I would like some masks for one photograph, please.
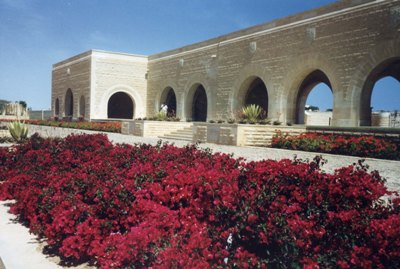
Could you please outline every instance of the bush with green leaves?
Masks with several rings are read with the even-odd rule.
[[[160,111],[156,113],[155,118],[155,119],[159,121],[163,121],[167,120],[168,116],[166,112],[162,111]]]

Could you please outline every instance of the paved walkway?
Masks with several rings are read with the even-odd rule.
[[[50,259],[45,257],[41,252],[41,244],[29,233],[27,228],[13,221],[14,216],[6,212],[8,211],[7,202],[0,202],[0,256],[4,263],[6,269],[57,269],[62,267],[57,264],[56,259]],[[287,158],[292,159],[296,156],[302,159],[313,159],[317,153],[284,150],[268,148],[242,147],[218,145],[212,144],[200,144],[199,148],[208,148],[215,152],[231,153],[236,157],[243,157],[248,161],[255,161],[265,159],[273,159],[277,160]],[[370,169],[379,171],[381,175],[387,179],[387,186],[392,190],[400,190],[400,161],[392,161],[373,159],[366,159],[366,164],[370,165]],[[361,158],[326,154],[318,154],[328,161],[323,170],[330,173],[336,169],[357,162]],[[147,138],[118,134],[108,133],[109,139],[115,143],[127,143],[131,144],[140,143],[145,143],[155,145],[161,139],[155,138]],[[48,129],[42,129],[41,132],[44,136],[50,136],[55,135],[63,137],[71,133],[97,133],[92,131],[85,131],[70,129],[59,128],[52,131]],[[185,141],[163,141],[173,143],[177,146],[184,146],[189,143]],[[83,266],[73,268],[89,268]]]

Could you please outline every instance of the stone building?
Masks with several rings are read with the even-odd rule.
[[[17,103],[6,103],[0,105],[0,119],[11,120],[24,120],[29,119],[29,114],[27,108],[22,105],[23,104]]]
[[[118,118],[131,119],[154,115],[164,102],[180,119],[198,121],[234,118],[244,105],[256,103],[267,111],[268,119],[303,124],[305,117],[304,109],[307,96],[315,85],[322,82],[330,87],[334,101],[331,122],[332,126],[358,126],[371,125],[371,96],[375,82],[388,75],[400,80],[400,0],[342,0],[326,6],[180,48],[148,56],[133,55],[92,50],[53,65],[52,84],[52,106],[55,116],[76,118],[83,117],[88,120]]]

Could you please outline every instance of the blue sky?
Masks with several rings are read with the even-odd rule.
[[[25,100],[32,109],[50,109],[51,77],[52,64],[87,50],[94,49],[149,55],[201,41],[241,29],[334,2],[334,0],[314,0],[310,1],[298,0],[69,0],[0,0],[0,98],[12,101]],[[332,106],[332,99],[324,89],[312,91],[307,103],[319,105],[323,110]],[[400,87],[396,81],[391,83],[386,83],[381,87],[396,88],[397,102],[394,106],[398,105],[400,97]],[[383,106],[389,106],[386,101]]]

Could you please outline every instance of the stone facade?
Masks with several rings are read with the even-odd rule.
[[[16,119],[22,120],[29,119],[29,116],[27,108],[24,108],[21,104],[17,103],[7,103],[0,106],[0,119],[13,120],[18,120]]]
[[[116,54],[92,51],[72,58],[53,67],[53,108],[57,97],[60,101],[60,112],[68,87],[73,91],[74,107],[78,107],[78,97],[84,94],[90,113],[84,116],[89,119],[100,119],[107,118],[107,103],[114,92],[123,91],[129,93],[135,104],[134,117],[152,116],[158,111],[162,102],[173,106],[176,115],[182,119],[199,121],[234,118],[244,105],[258,101],[267,111],[268,118],[286,123],[304,124],[304,106],[308,95],[315,85],[322,82],[328,85],[332,90],[334,102],[331,125],[336,126],[362,126],[371,124],[371,113],[370,109],[372,90],[376,81],[385,76],[393,76],[400,81],[400,0],[342,0],[327,6],[263,24],[188,46],[146,57],[132,56],[120,57],[119,61],[110,60],[106,63],[95,55],[100,53],[104,59],[108,57],[113,58]],[[77,111],[74,117],[80,116]],[[69,68],[72,73],[65,72]]]
[[[144,117],[146,114],[146,106],[147,94],[146,89],[147,57],[143,56],[92,50],[81,54],[56,64],[53,66],[52,83],[52,111],[54,111],[54,115],[62,118],[70,116],[75,119],[81,117],[89,120],[109,118],[107,113],[108,103],[111,97],[116,93],[123,93],[125,97],[132,99],[132,117]],[[72,115],[69,115],[67,107],[68,101],[68,88],[72,93]],[[58,101],[58,110],[57,107],[57,99]]]

